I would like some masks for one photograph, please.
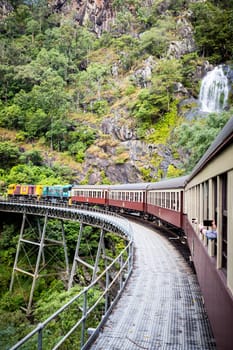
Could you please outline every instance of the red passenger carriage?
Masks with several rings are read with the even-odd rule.
[[[146,205],[146,191],[148,184],[146,183],[138,183],[136,184],[128,184],[116,185],[110,186],[109,195],[109,206],[113,208],[117,207],[122,212],[136,212],[145,213]]]
[[[79,185],[75,186],[75,184],[72,188],[71,193],[71,200],[72,204],[83,204],[94,205],[107,206],[108,204],[108,195],[109,187],[106,185]]]
[[[185,183],[187,176],[161,181],[156,183],[152,183],[148,186],[147,191],[147,205],[146,212],[150,215],[154,216],[159,219],[172,225],[179,228],[182,228],[183,206],[183,191]]]

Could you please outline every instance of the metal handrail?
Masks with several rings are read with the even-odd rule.
[[[12,347],[11,346],[10,350],[14,350],[18,349],[36,334],[38,334],[38,343],[37,349],[42,350],[43,344],[43,330],[47,325],[76,301],[84,296],[83,305],[86,305],[83,309],[83,313],[82,316],[75,324],[52,349],[54,350],[59,348],[70,335],[75,331],[78,326],[83,325],[81,335],[81,345],[80,349],[87,349],[94,340],[98,335],[100,327],[102,326],[110,312],[113,307],[118,299],[125,286],[132,271],[133,263],[133,243],[131,240],[124,249],[98,277],[92,283],[63,306],[52,315],[43,322],[38,324],[36,328]],[[85,343],[85,322],[90,314],[99,304],[103,298],[103,297],[107,295],[111,289],[112,286],[117,282],[119,278],[124,279],[124,281],[120,283],[120,288],[115,298],[112,302],[107,308],[105,306],[105,312],[103,316],[101,321],[96,329]],[[102,293],[94,304],[89,308],[87,307],[87,295],[88,291],[95,287],[100,281],[103,277],[106,277],[106,284],[105,288]],[[107,274],[114,265],[120,262],[120,268],[114,277],[110,283],[108,277],[107,279]],[[129,252],[127,258],[123,263],[123,257],[126,252]]]

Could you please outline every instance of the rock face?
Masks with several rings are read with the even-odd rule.
[[[195,51],[196,49],[195,43],[193,35],[193,30],[190,23],[188,22],[187,18],[183,17],[184,18],[179,18],[177,22],[177,32],[180,38],[180,40],[174,41],[171,42],[168,51],[168,56],[171,57],[179,58],[186,54],[190,53]]]
[[[11,4],[7,1],[3,1],[5,0],[1,1],[0,2],[0,20],[6,17],[13,9]]]
[[[150,86],[151,84],[152,73],[155,62],[152,56],[149,56],[144,62],[143,67],[135,71],[133,75],[132,79],[136,84],[142,88],[145,88]]]
[[[92,29],[99,37],[103,31],[109,31],[109,26],[112,21],[114,17],[114,11],[112,5],[112,0],[70,0],[72,1],[66,0],[56,0],[53,5],[53,8],[58,11],[62,11],[64,13],[71,13],[71,10],[74,14],[74,19],[81,25],[86,25],[88,21],[92,24]]]

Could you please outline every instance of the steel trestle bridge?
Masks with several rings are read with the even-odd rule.
[[[81,336],[80,345],[81,350],[87,349],[97,336],[101,327],[104,323],[124,288],[132,271],[133,265],[133,244],[132,229],[130,223],[119,215],[94,208],[85,208],[70,206],[66,204],[58,204],[54,203],[40,202],[6,200],[0,199],[0,211],[10,213],[22,214],[22,221],[10,286],[11,291],[13,288],[15,275],[20,273],[31,277],[32,281],[31,290],[26,311],[30,315],[37,278],[41,277],[41,267],[44,263],[44,249],[48,243],[50,245],[57,245],[63,247],[65,264],[65,271],[68,282],[68,290],[72,287],[78,264],[81,264],[92,270],[92,283],[46,320],[38,325],[33,331],[11,348],[12,350],[20,348],[23,344],[31,340],[31,338],[37,336],[37,349],[42,349],[43,343],[43,331],[47,326],[70,308],[75,303],[82,301],[82,307],[78,306],[82,311],[82,315],[72,327],[59,339],[57,343],[52,349],[56,349],[64,343],[70,335],[80,327]],[[84,234],[84,225],[94,226],[100,228],[100,232],[98,246],[93,266],[83,260],[79,255],[81,241]],[[77,242],[71,270],[69,272],[69,266],[65,233],[63,224],[64,220],[76,221],[80,223],[79,233],[77,235]],[[121,252],[114,260],[106,255],[104,243],[104,234],[111,232],[118,235],[125,240],[125,247]],[[25,245],[33,246],[37,248],[37,255],[35,265],[31,272],[27,271],[19,266],[19,253],[24,250]],[[86,325],[87,318],[104,299],[104,308],[102,319],[97,327],[89,335]],[[61,223],[61,236],[60,240],[49,239],[46,235],[47,222],[49,218],[58,219]],[[30,217],[43,218],[43,225],[38,221],[38,230],[37,239],[25,237],[25,226]],[[100,281],[104,281],[105,285],[99,297],[95,302],[94,305],[88,306],[88,293],[98,286]],[[97,273],[99,269],[100,256],[104,257],[105,265],[105,269],[101,274]],[[118,293],[113,297],[112,289],[116,289],[117,285]]]

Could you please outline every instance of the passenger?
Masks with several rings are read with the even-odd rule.
[[[217,227],[215,222],[213,219],[211,227],[209,230],[206,230],[206,234],[207,238],[213,240],[211,239],[216,239],[217,237]]]
[[[211,226],[211,228],[209,229],[203,228],[205,227],[201,224],[199,224],[199,228],[200,232],[201,233],[207,237],[207,238],[213,240],[211,239],[216,239],[217,237],[217,227],[215,222],[213,219]]]

